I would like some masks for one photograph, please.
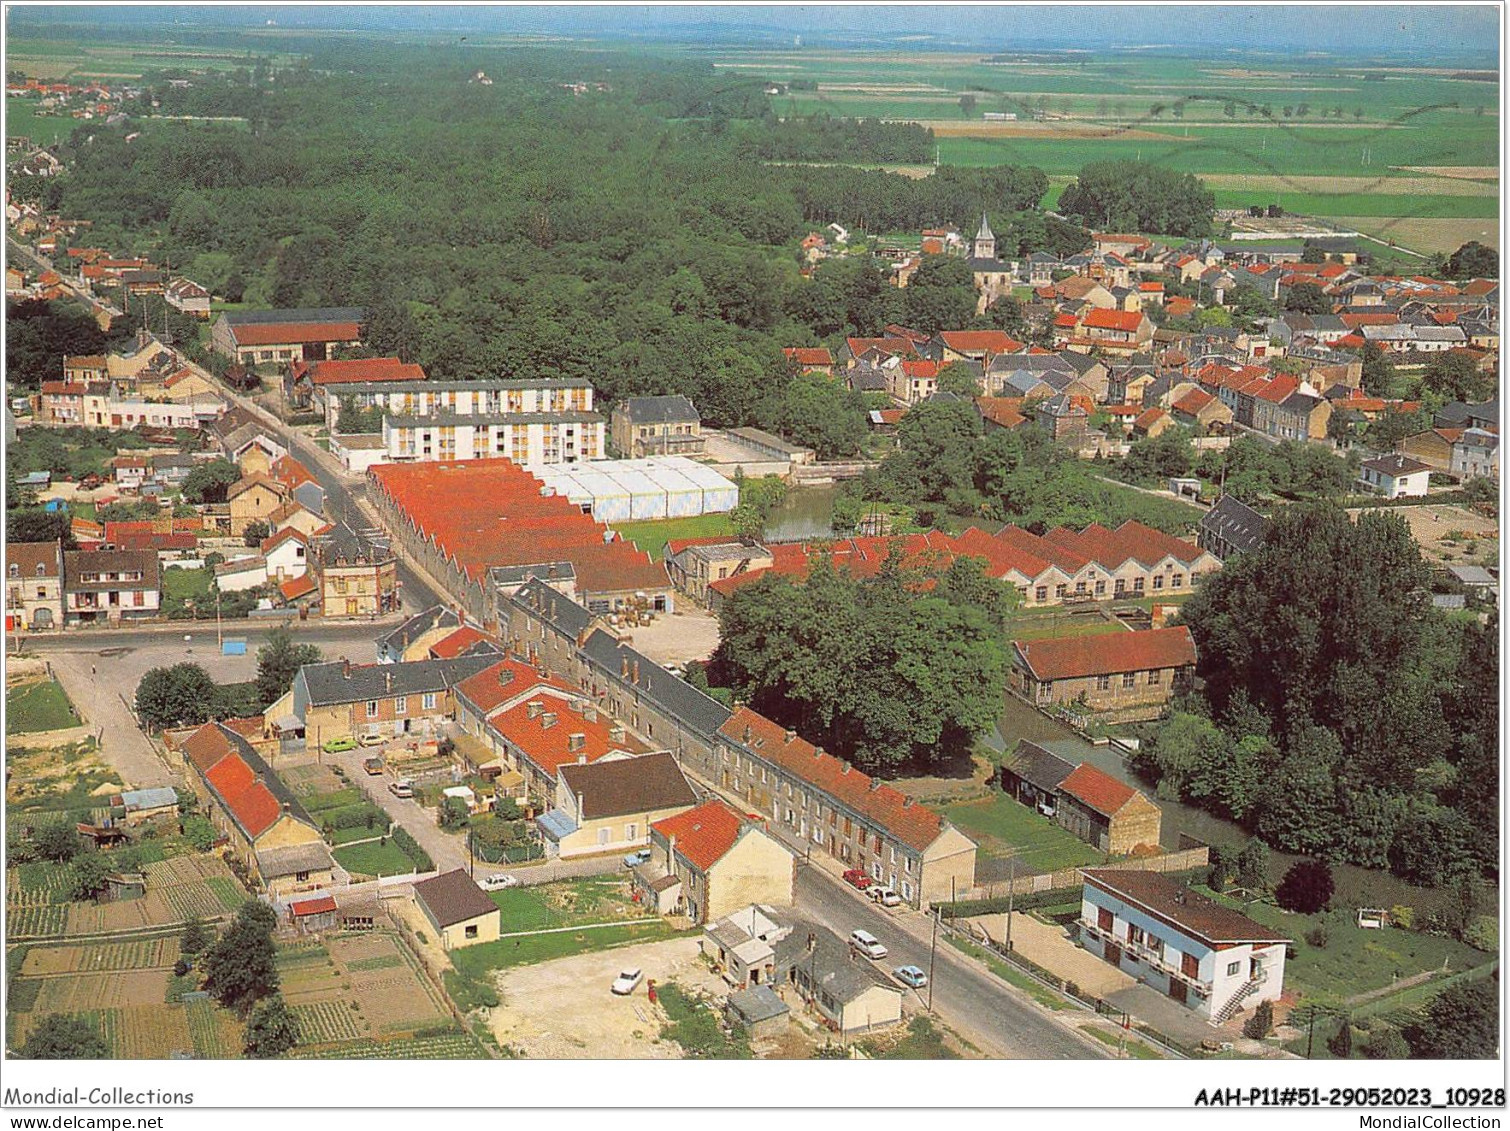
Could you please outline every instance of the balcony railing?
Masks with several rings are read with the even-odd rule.
[[[1119,947],[1153,969],[1183,982],[1204,996],[1212,992],[1212,983],[1187,974],[1183,969],[1166,961],[1161,951],[1155,951],[1144,944],[1131,941],[1125,937],[1120,937],[1093,922],[1080,920],[1082,932]]]

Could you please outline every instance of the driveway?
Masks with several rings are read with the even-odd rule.
[[[100,641],[96,650],[88,652],[59,652],[49,655],[53,672],[89,727],[101,740],[101,755],[120,773],[124,785],[135,789],[181,784],[181,768],[168,762],[138,726],[135,716],[127,705],[145,668],[124,656],[111,659],[97,654],[108,642]],[[217,679],[227,678],[212,670]],[[234,679],[251,678],[248,674]]]
[[[439,872],[468,867],[468,857],[462,836],[439,829],[433,812],[423,808],[414,800],[395,797],[388,788],[391,778],[387,775],[370,775],[362,767],[363,759],[374,754],[381,754],[381,748],[358,749],[335,754],[321,754],[321,760],[327,764],[340,766],[345,772],[347,779],[410,834],[430,856]]]

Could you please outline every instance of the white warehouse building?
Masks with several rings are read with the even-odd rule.
[[[683,456],[656,456],[630,460],[599,460],[570,467],[558,465],[530,465],[527,469],[544,483],[548,492],[565,496],[595,518],[606,523],[687,517],[732,511],[738,503],[738,485],[716,471]]]

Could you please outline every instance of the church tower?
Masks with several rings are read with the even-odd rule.
[[[996,259],[996,240],[985,213],[983,211],[981,224],[973,242],[973,257],[977,259]]]

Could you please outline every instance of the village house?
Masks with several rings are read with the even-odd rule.
[[[210,316],[210,294],[207,289],[187,278],[176,277],[169,282],[164,291],[165,300],[169,306],[202,320],[208,320]]]
[[[388,544],[359,539],[341,527],[312,539],[313,571],[318,579],[322,615],[326,617],[366,617],[381,616],[399,608],[399,599],[396,555]]]
[[[551,807],[558,795],[560,770],[567,765],[590,765],[604,760],[642,755],[651,749],[591,700],[565,682],[517,659],[485,656],[483,669],[458,683],[455,694],[457,729],[479,744],[478,762],[484,765],[493,764],[519,775],[520,792],[541,810]],[[564,836],[564,824],[557,822],[554,831]]]
[[[456,869],[415,883],[413,889],[416,904],[446,951],[497,940],[501,931],[501,913],[499,908],[464,870]]]
[[[231,851],[274,898],[331,885],[334,863],[316,825],[296,796],[280,780],[242,735],[219,722],[204,723],[180,748],[191,771],[188,782],[214,827],[229,840]]]
[[[1037,425],[1056,441],[1068,441],[1083,435],[1087,430],[1090,412],[1078,399],[1067,394],[1059,394],[1038,403],[1034,414]]]
[[[454,689],[458,683],[492,664],[492,656],[468,656],[455,659],[404,663],[354,665],[345,660],[302,666],[288,692],[265,712],[287,741],[293,736],[303,735],[301,747],[311,753],[333,739],[371,735],[389,738],[405,735],[437,736],[441,723],[456,716]]]
[[[1058,784],[1054,817],[1056,823],[1101,852],[1116,856],[1130,855],[1137,849],[1158,849],[1163,812],[1139,791],[1088,763],[1081,763]]]
[[[1085,949],[1215,1023],[1223,1023],[1241,1010],[1282,997],[1288,938],[1157,872],[1085,868],[1079,936]]]
[[[447,605],[439,604],[411,616],[395,629],[377,641],[377,659],[379,663],[392,663],[427,658],[431,645],[449,635],[462,625],[462,621],[456,611]]]
[[[1223,494],[1201,518],[1198,531],[1198,544],[1200,548],[1224,562],[1235,555],[1256,550],[1262,543],[1268,527],[1268,518],[1231,495]]]
[[[39,425],[71,428],[83,422],[83,401],[87,386],[81,381],[42,381],[39,393],[34,400],[33,417]]]
[[[304,576],[308,571],[310,563],[309,539],[297,529],[285,527],[262,541],[259,548],[264,561],[266,578],[280,583],[286,580]]]
[[[672,585],[703,605],[710,602],[710,584],[731,577],[771,568],[775,561],[771,552],[761,544],[714,536],[705,538],[675,539],[667,542],[664,557]]]
[[[629,458],[641,458],[654,455],[695,455],[704,452],[706,441],[701,432],[701,422],[695,406],[687,397],[679,395],[631,397],[615,406],[611,413],[610,428],[613,445],[622,456]]]
[[[1497,433],[1477,427],[1465,429],[1459,440],[1452,445],[1450,472],[1464,480],[1479,478],[1499,478],[1499,450]]]
[[[701,924],[752,903],[787,905],[792,904],[797,861],[790,851],[753,821],[745,819],[716,798],[650,825],[650,859],[634,868],[634,882],[649,904],[662,914],[676,914]]]
[[[790,364],[802,372],[818,372],[830,377],[834,376],[835,360],[831,352],[825,348],[785,347],[782,352]]]
[[[297,409],[313,408],[327,416],[327,428],[333,411],[332,399],[338,397],[350,387],[398,382],[411,383],[427,381],[427,375],[422,366],[391,357],[313,361],[294,360],[285,367],[283,378],[284,395],[290,408]]]
[[[1001,764],[1000,773],[1001,788],[1018,803],[1035,809],[1044,816],[1053,817],[1057,806],[1060,784],[1076,769],[1075,764],[1056,755],[1033,742],[1023,738]]]
[[[160,567],[157,553],[151,550],[80,550],[64,552],[63,591],[65,624],[116,622],[124,620],[145,619],[157,616],[160,605]]]
[[[1358,480],[1367,490],[1383,495],[1388,498],[1408,497],[1424,497],[1428,494],[1429,479],[1432,468],[1427,464],[1398,453],[1394,453],[1363,461],[1360,467]]]
[[[338,347],[359,345],[364,314],[360,308],[321,308],[317,309],[244,310],[223,312],[212,326],[211,346],[215,351],[247,367],[269,363],[324,360]]]
[[[1171,413],[1176,423],[1194,428],[1203,433],[1220,432],[1233,422],[1234,417],[1231,409],[1211,393],[1201,388],[1193,388],[1171,403]]]
[[[656,752],[638,756],[565,763],[559,767],[553,808],[537,818],[548,857],[566,859],[587,854],[620,853],[649,845],[651,825],[695,807],[698,799],[670,752]]]
[[[1454,448],[1461,440],[1466,431],[1465,427],[1446,427],[1439,426],[1404,437],[1396,445],[1396,452],[1416,462],[1425,464],[1430,469],[1443,472],[1451,472]]]
[[[259,472],[238,481],[227,490],[227,500],[230,510],[230,532],[233,537],[243,537],[249,525],[258,522],[269,525],[272,513],[289,501],[289,489]]]
[[[1152,321],[1143,312],[1097,308],[1088,312],[1080,322],[1080,329],[1086,339],[1104,349],[1127,352],[1143,348],[1152,340],[1154,328]]]
[[[1188,687],[1196,661],[1194,644],[1187,626],[1169,628],[1013,642],[1013,663],[1009,675],[1009,689],[1036,707],[1083,711],[1111,722],[1145,721],[1160,716],[1173,695]]]
[[[1171,414],[1163,408],[1155,406],[1145,408],[1132,420],[1131,433],[1134,437],[1152,439],[1177,426],[1177,422]]]
[[[65,622],[63,587],[63,556],[60,542],[25,543],[15,542],[5,546],[7,562],[5,629],[7,633],[22,631],[27,632],[61,627]]]

